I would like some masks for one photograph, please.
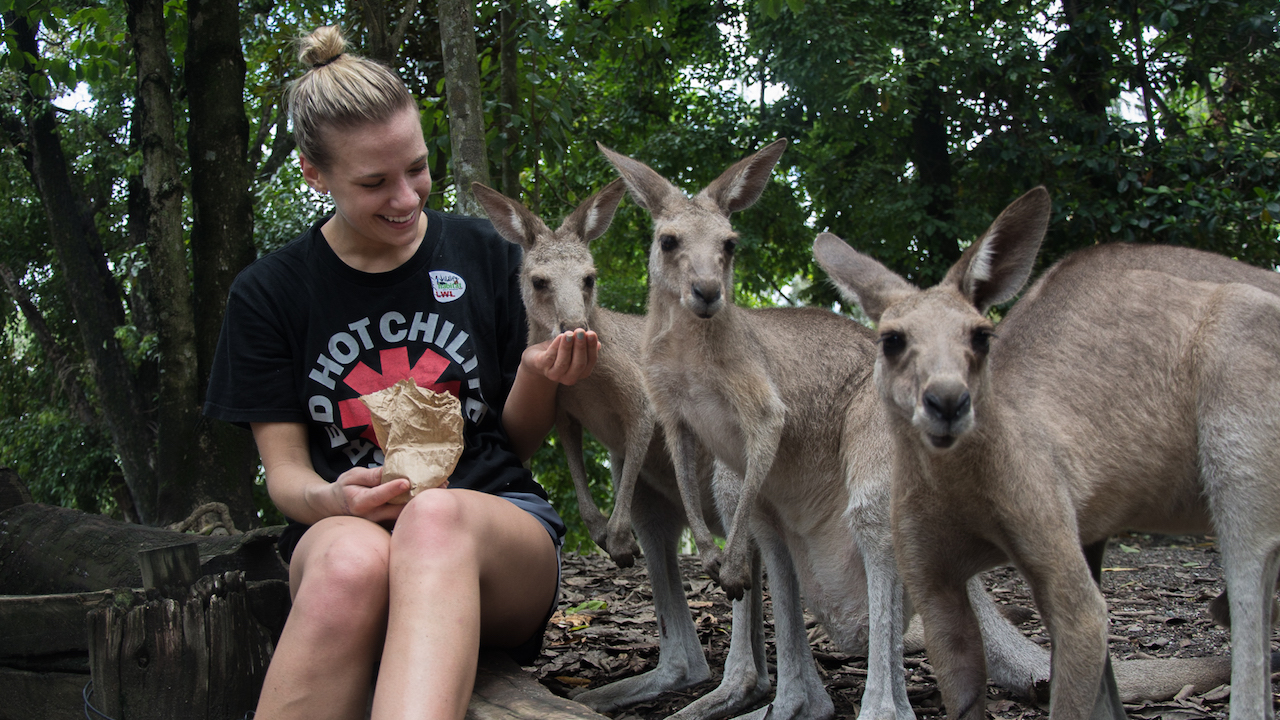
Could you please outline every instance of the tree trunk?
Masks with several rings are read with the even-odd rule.
[[[1105,12],[1105,5],[1096,7],[1088,0],[1064,0],[1062,9],[1069,31],[1059,34],[1059,42],[1054,51],[1066,60],[1055,75],[1061,78],[1076,107],[1083,112],[1104,122],[1112,92],[1107,81],[1107,67],[1111,60],[1111,54],[1104,33],[1109,27],[1108,18],[1096,16]]]
[[[127,17],[135,60],[138,90],[133,119],[140,124],[148,258],[153,280],[151,303],[156,312],[160,370],[158,392],[155,522],[166,523],[181,519],[196,504],[190,476],[197,463],[204,462],[196,451],[196,426],[199,420],[199,383],[194,316],[189,268],[184,241],[183,214],[184,189],[179,168],[179,149],[174,130],[172,76],[163,14],[164,0],[129,0]]]
[[[457,198],[457,212],[465,215],[484,216],[471,191],[473,181],[491,185],[486,149],[483,112],[475,35],[475,7],[472,0],[439,0],[438,9],[448,106],[451,147]]]
[[[920,100],[911,122],[912,150],[912,162],[915,167],[919,192],[925,196],[925,213],[935,222],[920,231],[920,247],[928,252],[928,259],[921,259],[921,277],[913,279],[925,287],[941,280],[946,271],[960,256],[961,250],[953,233],[947,232],[954,221],[954,193],[946,127],[946,117],[941,104],[942,92],[936,85],[930,84],[915,91]]]
[[[246,65],[240,43],[239,6],[236,0],[189,0],[185,73],[189,107],[188,147],[191,169],[192,215],[191,241],[194,287],[194,314],[197,361],[197,403],[202,402],[223,319],[229,287],[237,274],[257,257],[253,242],[252,171],[246,154],[250,130],[243,99]],[[227,503],[238,526],[245,528],[259,524],[251,491],[258,460],[251,434],[226,423],[204,420],[195,428],[195,443],[200,461],[188,470],[192,497],[180,498],[189,506],[172,508],[184,515],[193,504],[216,500]]]
[[[518,0],[509,0],[500,12],[500,98],[503,108],[500,114],[504,141],[501,160],[502,192],[509,197],[517,200],[521,200],[521,190],[514,155],[518,145],[518,133],[513,117],[518,114],[520,103],[518,78],[519,56],[517,51],[518,37],[516,30]]]
[[[142,522],[151,523],[156,521],[155,495],[154,436],[148,429],[144,403],[115,335],[115,328],[124,324],[120,294],[107,269],[96,227],[74,185],[59,137],[54,112],[47,97],[34,97],[28,109],[27,130],[31,153],[31,174],[47,215],[50,241],[59,261],[96,391],[102,416],[118,454],[125,481],[134,499],[136,512]],[[5,24],[14,30],[19,47],[32,57],[40,57],[34,28],[23,18],[9,15]],[[29,62],[23,68],[24,77],[36,72]]]
[[[410,0],[392,28],[390,17],[392,10],[387,3],[376,0],[362,0],[360,4],[367,29],[365,52],[367,56],[392,67],[398,67],[399,51],[404,39],[409,23],[417,9],[417,0]]]

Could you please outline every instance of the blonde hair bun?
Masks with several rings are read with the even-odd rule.
[[[330,64],[346,51],[347,44],[339,26],[335,25],[319,27],[308,36],[300,38],[298,59],[306,68],[313,69]]]
[[[347,44],[338,25],[322,26],[299,40],[299,60],[310,69],[291,84],[288,93],[289,113],[298,150],[310,162],[320,169],[329,168],[332,159],[323,142],[326,133],[335,130],[345,130],[385,121],[406,108],[417,108],[416,104],[398,75],[384,65],[346,51]]]

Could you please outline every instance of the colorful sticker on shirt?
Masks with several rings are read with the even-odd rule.
[[[434,297],[438,302],[445,303],[454,301],[462,297],[466,289],[466,283],[461,276],[449,271],[438,270],[430,272]]]

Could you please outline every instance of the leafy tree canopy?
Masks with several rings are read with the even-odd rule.
[[[595,142],[644,160],[684,189],[696,191],[739,157],[780,136],[792,142],[760,204],[734,219],[743,237],[738,261],[738,301],[745,304],[838,303],[809,254],[814,234],[828,229],[921,284],[932,284],[1001,207],[1026,189],[1043,183],[1054,197],[1054,216],[1042,264],[1082,246],[1114,240],[1173,243],[1213,250],[1266,268],[1280,265],[1280,126],[1280,23],[1275,2],[1248,0],[999,3],[992,0],[739,0],[477,2],[477,46],[491,174],[504,190],[553,222],[614,176]],[[104,416],[104,399],[77,309],[34,158],[40,112],[50,110],[77,204],[96,234],[80,236],[99,265],[116,320],[110,336],[149,409],[162,404],[156,294],[146,218],[137,51],[126,19],[136,4],[0,0],[0,188],[10,200],[0,215],[0,273],[9,278],[0,312],[0,462],[20,469],[40,499],[98,511],[124,512],[131,501],[118,462],[127,455]],[[327,209],[302,183],[282,107],[286,84],[299,74],[293,38],[317,25],[341,21],[357,48],[398,68],[420,102],[436,187],[433,207],[453,208],[448,113],[435,2],[317,3],[307,0],[252,0],[237,6],[249,203],[252,209],[251,254],[279,247]],[[185,85],[194,17],[217,3],[171,0],[163,4],[164,53],[172,60],[173,140],[183,180],[185,239],[193,279],[203,273],[202,244],[189,233],[201,207],[191,192],[199,172],[186,153],[197,125],[187,106],[209,88]],[[644,312],[649,226],[644,212],[626,202],[609,233],[595,243],[603,305],[628,312]],[[567,475],[552,442],[534,467],[565,508]]]

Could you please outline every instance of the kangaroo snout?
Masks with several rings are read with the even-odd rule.
[[[923,391],[916,415],[916,424],[924,433],[933,447],[943,449],[951,447],[959,435],[965,433],[972,425],[972,403],[971,396],[966,385],[958,381],[930,383]]]
[[[559,322],[558,327],[560,333],[570,332],[579,329],[586,331],[590,330],[589,322],[585,317],[574,319],[564,319]]]
[[[705,319],[711,317],[722,307],[723,294],[721,285],[718,281],[708,280],[698,280],[690,283],[689,302],[689,308],[697,315]]]
[[[971,405],[970,395],[967,390],[963,390],[957,394],[953,392],[939,393],[931,389],[925,392],[922,401],[926,411],[933,419],[950,424],[969,412]]]

